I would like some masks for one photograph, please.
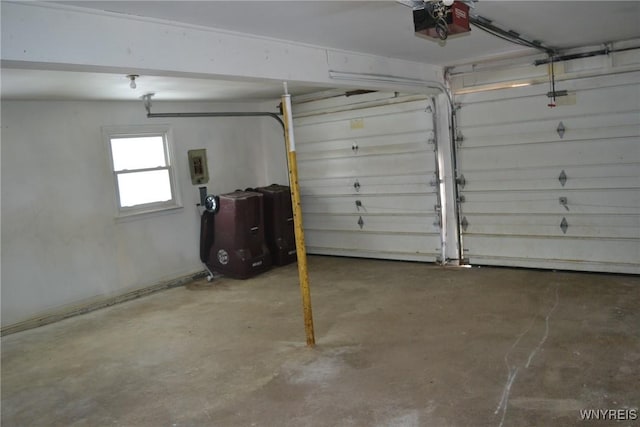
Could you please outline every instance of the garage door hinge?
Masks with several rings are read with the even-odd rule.
[[[560,224],[560,227],[563,232],[563,234],[566,234],[567,230],[569,225],[565,217],[564,216]]]
[[[566,197],[559,197],[559,204],[565,208],[568,212],[570,210],[568,206],[568,198]]]
[[[466,231],[469,225],[469,223],[466,217],[466,216],[462,219],[461,224],[460,224],[464,232],[465,231]]]
[[[456,131],[455,137],[455,141],[459,144],[464,141],[464,136],[460,131]]]
[[[356,192],[359,192],[360,190],[361,185],[360,184],[358,180],[356,179],[353,185],[354,188]]]
[[[559,181],[563,187],[564,187],[567,181],[567,177],[568,178],[564,170],[562,170],[558,178]]]
[[[362,229],[364,225],[364,222],[362,216],[360,216],[358,221],[357,222],[358,226],[359,224],[360,229]]]
[[[465,203],[466,201],[466,199],[464,195],[459,195],[457,199],[457,202],[460,203]]]
[[[566,129],[562,121],[560,121],[558,126],[556,130],[560,138],[562,139],[565,133]]]
[[[429,183],[430,186],[432,187],[436,187],[440,184],[440,180],[437,178],[433,178]]]
[[[456,183],[462,188],[464,188],[466,184],[466,180],[463,174],[462,174],[456,179]]]
[[[434,211],[439,214],[441,213],[441,205],[434,205]]]

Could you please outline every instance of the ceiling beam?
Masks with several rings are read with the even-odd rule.
[[[3,63],[27,68],[36,63],[38,68],[51,67],[70,71],[113,70],[124,74],[191,75],[207,76],[211,78],[260,79],[343,86],[330,78],[329,70],[348,72],[370,72],[406,78],[443,81],[442,67],[421,63],[333,49],[287,41],[147,18],[45,3],[6,3],[2,4],[2,48],[0,53]]]

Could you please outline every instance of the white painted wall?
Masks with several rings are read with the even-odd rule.
[[[274,119],[261,121],[262,155],[262,164],[264,168],[264,174],[266,181],[270,184],[275,183],[283,185],[289,185],[289,178],[287,162],[287,153],[284,138],[284,130]],[[260,111],[277,111],[281,99],[275,99],[271,101],[262,102],[260,106]]]
[[[278,124],[271,118],[231,118],[147,119],[141,103],[113,102],[62,102],[2,101],[2,325],[6,326],[52,311],[140,288],[202,270],[198,254],[199,235],[198,188],[190,183],[186,151],[196,148],[207,148],[210,173],[209,192],[218,194],[236,189],[278,182],[287,172],[274,169],[286,164],[282,162],[271,165],[271,159],[284,154]],[[101,136],[101,126],[146,124],[166,123],[172,126],[179,182],[184,208],[177,211],[116,222],[114,192],[106,145]],[[154,112],[191,111],[257,110],[261,105],[235,104],[154,103]]]

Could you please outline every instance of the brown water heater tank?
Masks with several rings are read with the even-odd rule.
[[[290,187],[276,184],[269,185],[271,186],[257,188],[254,190],[264,195],[264,215],[266,243],[271,253],[274,264],[282,266],[293,262],[297,260],[292,204]]]
[[[263,195],[257,192],[243,191],[238,191],[231,193],[219,195],[219,209],[215,217],[213,243],[209,252],[207,265],[210,270],[221,273],[226,276],[239,279],[246,279],[269,269],[272,264],[271,256],[265,241],[263,210]]]

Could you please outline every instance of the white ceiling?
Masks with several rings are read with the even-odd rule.
[[[394,1],[235,1],[78,1],[56,2],[68,5],[223,29],[328,47],[439,65],[466,63],[481,59],[520,53],[528,49],[491,36],[472,26],[471,34],[449,40],[443,45],[414,35],[411,9]],[[487,1],[481,0],[475,3],[473,13],[492,19],[495,24],[557,48],[568,48],[596,45],[608,42],[640,38],[640,1]],[[177,77],[141,76],[136,92],[122,84],[124,76],[101,73],[73,73],[58,71],[2,69],[2,99],[135,99],[139,93],[156,92],[162,94],[162,99],[222,100],[278,97],[282,89],[278,83],[237,82]],[[310,87],[292,87],[292,93],[301,94],[316,90]]]
[[[129,85],[130,81],[125,74],[116,74],[81,72],[3,68],[1,76],[2,99],[15,100],[127,100],[136,100],[149,93],[155,93],[154,100],[191,101],[222,101],[267,100],[275,99],[281,96],[283,89],[282,84],[277,82],[258,82],[236,81],[190,78],[170,76],[153,76],[143,75],[136,79],[136,88],[132,89]],[[288,84],[290,94],[299,95],[315,92],[323,89],[317,87]]]
[[[316,45],[414,61],[423,61],[438,65],[446,65],[479,57],[493,56],[522,48],[488,35],[477,29],[472,30],[472,37],[447,41],[446,46],[414,36],[411,9],[395,1],[362,0],[358,1],[236,1],[69,1],[60,3],[133,15],[149,17],[295,41]],[[640,1],[490,1],[480,0],[475,3],[473,13],[492,19],[494,23],[558,48],[568,48],[636,38],[640,38]]]

